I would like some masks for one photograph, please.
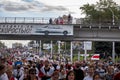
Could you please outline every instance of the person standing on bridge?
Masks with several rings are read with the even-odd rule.
[[[53,24],[53,21],[51,17],[49,20],[49,24]]]
[[[68,16],[68,24],[72,24],[72,17],[70,13]]]

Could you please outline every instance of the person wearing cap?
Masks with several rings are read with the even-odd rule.
[[[7,75],[5,71],[5,65],[0,64],[0,80],[9,80]]]

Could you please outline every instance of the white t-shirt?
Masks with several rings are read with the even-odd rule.
[[[0,80],[9,80],[7,74],[5,73],[0,76]]]
[[[93,77],[92,77],[88,75],[89,76],[87,76],[82,80],[93,80]]]

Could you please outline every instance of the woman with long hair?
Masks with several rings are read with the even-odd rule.
[[[74,71],[69,71],[66,76],[66,80],[75,80],[75,75]]]

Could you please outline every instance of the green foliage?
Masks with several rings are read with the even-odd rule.
[[[31,45],[34,44],[34,41],[33,40],[28,43],[29,44]]]
[[[0,48],[4,48],[5,46],[5,44],[0,41]]]
[[[83,14],[87,14],[86,15],[85,19],[86,18],[98,20],[100,21],[101,19],[101,21],[104,20],[112,20],[112,16],[114,13],[115,17],[114,15],[116,21],[117,20],[120,18],[120,11],[119,6],[120,5],[116,4],[117,3],[112,0],[98,0],[100,1],[95,3],[97,4],[93,4],[89,5],[91,4],[86,4],[79,8],[81,9]]]
[[[118,54],[120,54],[120,42],[116,42],[115,45],[115,52]]]
[[[112,53],[112,42],[94,42],[95,52],[98,53],[104,53],[105,52]]]
[[[56,53],[58,52],[58,44],[54,44],[53,48]]]
[[[86,14],[86,17],[84,18],[88,18],[84,20],[84,23],[93,24],[94,22],[98,24],[97,25],[100,23],[104,24],[102,23],[108,24],[106,23],[112,24],[113,16],[114,18],[116,26],[118,23],[119,25],[120,13],[120,5],[119,5],[115,2],[113,1],[115,0],[99,0],[99,1],[95,3],[97,4],[86,4],[79,8],[82,10],[82,14]],[[102,52],[112,53],[112,43],[110,42],[95,42],[94,45],[95,48],[94,49],[95,52],[104,53]],[[116,43],[115,46],[115,52],[118,54],[120,52],[119,48],[120,50],[120,43]]]
[[[82,7],[79,8],[82,9],[84,15],[85,12],[87,18],[91,17],[91,15],[93,15],[95,11],[95,5],[86,4]]]

